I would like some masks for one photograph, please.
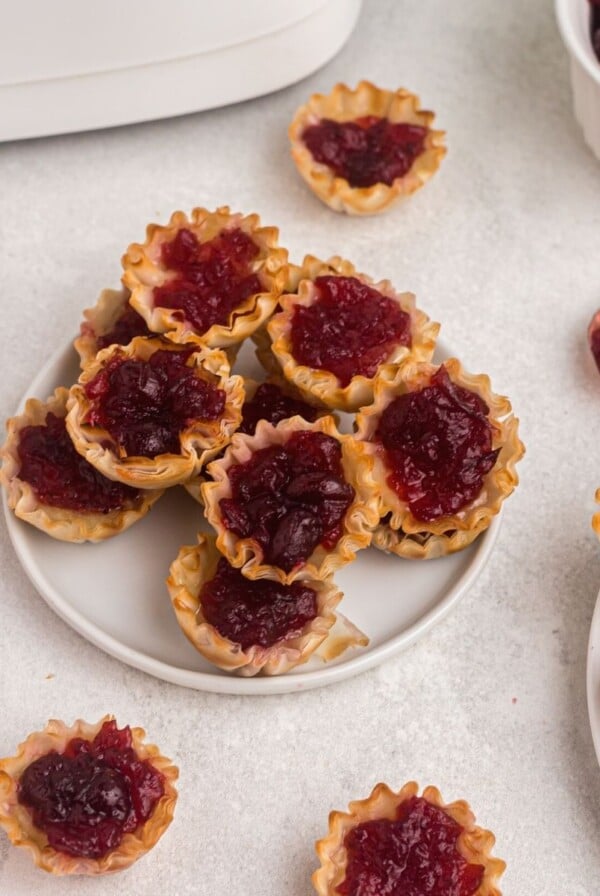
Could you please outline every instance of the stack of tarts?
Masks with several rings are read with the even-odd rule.
[[[308,255],[300,266],[291,264],[274,228],[261,226],[258,216],[234,214],[225,208],[174,213],[167,226],[149,225],[145,242],[128,247],[121,291],[106,290],[85,318],[75,345],[83,367],[77,384],[57,389],[46,403],[29,398],[23,413],[9,421],[0,477],[15,515],[55,537],[69,542],[99,541],[118,534],[144,516],[167,489],[181,484],[197,500],[214,532],[181,549],[170,570],[167,586],[179,625],[196,649],[218,667],[246,675],[283,673],[318,652],[324,660],[368,639],[335,610],[342,597],[332,575],[370,545],[405,558],[432,559],[465,548],[486,528],[518,481],[514,466],[524,452],[508,400],[493,394],[487,377],[468,375],[456,359],[432,364],[438,328],[416,304],[413,294],[397,292],[389,281],[375,282],[339,256],[325,262]],[[266,373],[261,383],[231,373],[240,345],[250,337]],[[350,432],[341,432],[339,413],[352,414]]]

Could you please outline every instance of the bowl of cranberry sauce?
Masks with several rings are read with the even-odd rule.
[[[600,0],[555,0],[556,14],[561,35],[570,56],[571,79],[573,94],[575,116],[582,128],[585,141],[599,160],[600,158]]]

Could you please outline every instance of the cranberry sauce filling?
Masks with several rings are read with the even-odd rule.
[[[106,333],[96,337],[98,351],[113,344],[126,345],[134,338],[139,336],[146,337],[153,335],[146,325],[145,319],[132,308],[126,307],[115,323],[112,329]]]
[[[405,123],[392,123],[387,119],[374,116],[365,116],[352,121],[340,122],[324,118],[317,124],[307,127],[302,134],[302,139],[316,161],[329,167],[336,176],[346,179],[351,187],[367,187],[380,183],[390,186],[395,179],[402,177],[408,172],[416,158],[423,153],[425,140],[428,131],[426,127]]]
[[[500,449],[492,450],[492,427],[488,419],[489,409],[484,401],[474,393],[453,383],[442,365],[431,378],[430,385],[417,392],[408,393],[395,398],[382,413],[376,436],[385,448],[386,465],[391,471],[387,481],[401,499],[407,501],[412,514],[419,520],[430,521],[456,513],[479,495],[485,476],[495,464]]]
[[[274,425],[295,415],[299,415],[309,422],[314,422],[318,413],[317,409],[309,405],[300,399],[293,398],[285,394],[280,387],[272,383],[262,383],[256,391],[253,397],[244,403],[242,411],[242,421],[238,432],[254,435],[258,421],[264,419]]]
[[[397,303],[354,277],[322,276],[314,280],[319,298],[310,306],[295,305],[291,325],[292,354],[297,362],[312,368],[328,370],[337,376],[342,386],[347,386],[355,374],[372,377],[395,345],[411,346],[411,322],[409,314],[401,309]]]
[[[250,263],[259,253],[259,248],[250,237],[238,228],[223,231],[211,241],[200,242],[192,231],[184,228],[180,230],[172,241],[162,246],[162,264],[178,275],[153,291],[154,306],[176,310],[176,319],[188,321],[198,333],[204,333],[214,324],[227,324],[232,312],[250,296],[263,290],[259,277],[251,271]]]
[[[107,513],[124,508],[140,498],[139,491],[106,478],[90,465],[76,451],[67,432],[64,419],[48,412],[44,425],[31,425],[23,428],[19,434],[18,454],[20,463],[19,479],[28,483],[43,504],[72,511]]]
[[[232,497],[219,502],[224,525],[241,538],[253,538],[262,546],[265,560],[287,572],[306,561],[319,544],[328,549],[334,548],[342,534],[344,517],[354,497],[354,489],[344,480],[341,446],[336,439],[318,432],[303,431],[292,434],[284,446],[275,445],[256,451],[247,463],[233,466],[229,469]]]
[[[216,421],[223,413],[225,406],[225,392],[200,377],[185,363],[193,349],[184,349],[179,351],[158,350],[147,361],[126,358],[122,355],[114,356],[85,387],[86,394],[92,405],[86,423],[104,427],[127,454],[152,457],[165,453],[178,454],[181,450],[179,434],[198,420]]]
[[[600,0],[590,0],[591,7],[590,16],[590,32],[593,49],[599,61],[600,61]]]
[[[358,825],[347,833],[344,842],[348,857],[345,878],[335,891],[343,896],[440,896],[473,896],[481,885],[485,869],[481,865],[469,864],[457,848],[457,840],[463,828],[441,809],[429,803],[421,797],[412,797],[399,805],[396,820],[372,820]]]
[[[118,729],[114,720],[104,723],[92,742],[77,737],[70,741],[63,754],[53,751],[32,762],[24,771],[19,782],[18,801],[30,809],[35,825],[45,833],[51,846],[58,851],[71,855],[97,859],[118,847],[126,833],[133,831],[149,819],[164,792],[164,777],[148,760],[140,760],[133,748],[130,727]]]
[[[278,641],[300,634],[305,625],[317,616],[317,596],[315,591],[300,581],[287,587],[279,583],[262,579],[252,581],[246,578],[223,558],[219,562],[215,576],[203,586],[200,598],[205,619],[216,628],[222,636],[238,644],[245,650],[252,646],[270,647]]]
[[[590,323],[588,329],[588,337],[589,345],[597,367],[600,372],[600,310],[595,314]]]

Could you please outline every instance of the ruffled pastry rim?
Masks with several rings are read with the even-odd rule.
[[[224,352],[202,348],[195,349],[186,362],[189,367],[193,366],[201,378],[206,378],[227,394],[224,414],[217,421],[198,421],[180,433],[181,454],[161,454],[154,458],[118,456],[108,444],[115,445],[115,441],[105,429],[86,424],[85,419],[91,407],[84,388],[113,356],[120,354],[128,358],[139,358],[145,361],[158,350],[179,351],[183,346],[158,338],[135,337],[127,346],[110,346],[103,350],[84,368],[77,383],[71,387],[67,404],[67,428],[77,450],[90,463],[108,478],[142,489],[164,488],[183,483],[198,473],[202,466],[222,449],[239,425],[244,398],[243,379],[238,375],[230,375],[230,367]]]
[[[600,537],[600,511],[593,515],[592,520],[592,527],[599,539]],[[598,488],[595,493],[595,499],[596,503],[600,503],[600,488]]]
[[[313,885],[319,896],[335,896],[338,887],[345,878],[347,855],[343,844],[346,834],[355,827],[370,820],[395,819],[397,809],[400,804],[418,795],[419,787],[415,781],[409,781],[396,793],[383,783],[376,784],[368,798],[351,802],[347,813],[332,811],[329,816],[329,831],[327,836],[316,843],[315,847],[321,866],[312,875]],[[506,862],[490,855],[496,841],[493,833],[476,825],[474,815],[468,803],[462,799],[445,805],[439,790],[431,785],[423,790],[422,797],[429,803],[441,809],[464,829],[456,841],[457,849],[469,863],[482,865],[484,869],[483,881],[473,896],[502,896],[496,884],[506,868]]]
[[[139,495],[134,506],[106,513],[90,512],[85,513],[43,504],[29,483],[19,478],[20,462],[18,451],[21,430],[28,425],[44,425],[49,412],[64,418],[66,414],[66,405],[69,392],[65,387],[58,387],[45,403],[35,398],[28,399],[23,413],[7,420],[7,438],[0,451],[2,466],[0,470],[0,482],[6,489],[8,506],[18,518],[34,526],[54,538],[65,542],[78,543],[86,541],[97,542],[119,534],[144,517],[163,493],[164,489],[147,490]]]
[[[201,207],[194,208],[189,217],[183,211],[175,211],[166,226],[150,223],[146,229],[145,243],[132,243],[122,259],[124,285],[131,290],[130,304],[144,317],[149,329],[177,343],[193,343],[214,348],[225,348],[241,342],[255,331],[272,314],[287,277],[287,250],[278,245],[279,229],[271,226],[261,227],[260,217],[256,214],[245,215],[231,212],[228,206],[221,206],[213,212]],[[264,291],[250,295],[232,312],[227,324],[215,324],[202,334],[195,332],[189,322],[177,319],[176,310],[153,305],[153,290],[170,279],[167,268],[162,265],[159,255],[162,244],[171,240],[181,228],[189,229],[203,242],[214,239],[223,229],[239,228],[251,237],[260,250],[259,258],[250,263],[250,267],[264,282]]]
[[[435,116],[433,112],[420,109],[420,97],[403,88],[392,91],[379,88],[364,79],[353,89],[342,83],[336,84],[328,95],[313,94],[306,103],[297,110],[288,130],[292,157],[300,174],[318,198],[335,211],[355,215],[374,214],[384,210],[399,199],[416,191],[436,172],[446,152],[444,141],[445,132],[431,129]],[[394,123],[403,122],[428,127],[424,151],[416,158],[408,172],[402,177],[396,178],[390,186],[380,182],[368,187],[352,187],[346,179],[335,175],[329,167],[315,160],[302,138],[305,129],[325,118],[341,121],[347,121],[370,115],[387,118]]]
[[[393,301],[410,316],[411,346],[396,344],[371,378],[360,374],[354,375],[347,386],[342,387],[337,376],[329,370],[312,368],[298,363],[293,354],[291,336],[294,306],[311,307],[319,300],[319,293],[313,279],[301,280],[296,294],[286,294],[280,298],[281,312],[273,316],[266,327],[271,341],[271,351],[286,378],[297,388],[305,399],[319,402],[330,408],[352,413],[373,401],[375,385],[380,378],[392,379],[399,364],[409,359],[418,362],[429,362],[433,356],[440,325],[430,320],[426,314],[416,306],[416,296],[409,292],[398,293],[389,280],[373,281],[369,276],[355,273],[348,275],[362,282]],[[345,276],[334,271],[332,276]]]
[[[24,770],[35,760],[53,750],[62,753],[70,740],[76,737],[92,740],[106,721],[112,721],[115,717],[107,714],[94,725],[79,719],[69,728],[60,720],[50,720],[43,731],[32,733],[18,748],[17,755],[0,760],[0,824],[13,844],[29,850],[36,865],[46,871],[58,875],[78,874],[97,875],[116,872],[127,868],[155,845],[172,821],[177,795],[174,783],[178,776],[178,770],[169,759],[163,756],[155,745],[144,743],[145,731],[138,727],[131,728],[133,747],[139,759],[147,759],[164,777],[165,792],[157,804],[151,817],[135,831],[125,834],[121,843],[116,849],[99,859],[71,856],[56,850],[48,844],[46,835],[34,825],[29,810],[17,801],[17,784]]]
[[[283,377],[280,371],[269,374],[264,380],[258,381],[250,377],[242,376],[245,394],[244,403],[253,398],[257,390],[261,385],[268,384],[273,384],[279,387],[286,395],[297,400],[305,401],[305,399],[293,385]],[[201,490],[202,483],[207,480],[202,470],[199,474],[189,481],[183,484],[186,490],[200,505],[204,506]],[[321,407],[314,407],[317,414],[317,419],[322,416],[331,415],[329,409]],[[335,413],[333,416],[338,423]]]
[[[489,419],[493,429],[493,449],[501,448],[495,465],[485,478],[483,490],[474,501],[456,514],[429,522],[416,519],[406,505],[387,483],[388,472],[383,459],[383,448],[372,440],[382,412],[394,398],[407,392],[418,391],[429,383],[431,376],[442,365],[403,363],[392,381],[376,384],[374,404],[361,409],[357,416],[355,437],[372,463],[374,476],[377,482],[377,499],[381,521],[390,514],[390,520],[378,525],[373,536],[373,546],[412,559],[432,559],[461,550],[473,542],[476,537],[490,525],[492,519],[500,510],[503,500],[511,494],[519,480],[515,464],[524,456],[525,448],[518,436],[518,419],[513,416],[509,399],[492,392],[489,377],[484,374],[468,374],[456,358],[442,361],[452,381],[480,396],[489,407]]]
[[[223,670],[237,672],[244,676],[252,676],[258,673],[271,676],[278,675],[306,662],[326,638],[337,618],[333,611],[343,596],[331,579],[324,581],[303,579],[302,583],[313,589],[317,594],[318,615],[305,625],[301,633],[281,640],[269,647],[254,645],[244,651],[239,644],[221,635],[216,627],[206,621],[199,597],[202,586],[213,578],[218,563],[222,556],[216,548],[216,537],[198,533],[198,545],[183,546],[171,566],[167,585],[178,624],[190,642],[207,660]]]
[[[364,275],[357,273],[356,269],[351,262],[339,256],[333,256],[324,261],[315,256],[306,254],[301,266],[290,262],[288,266],[287,279],[283,294],[296,294],[301,280],[309,280],[314,281],[318,276],[327,275],[334,275],[363,278]],[[281,368],[271,349],[272,341],[268,331],[268,325],[271,317],[251,335],[256,347],[255,354],[262,367],[271,374],[282,376]],[[276,304],[274,314],[278,313]]]
[[[123,286],[120,290],[108,289],[102,290],[95,305],[82,311],[84,319],[80,326],[80,335],[74,340],[73,345],[80,358],[80,365],[82,369],[95,357],[99,350],[97,341],[98,337],[106,334],[114,327],[123,312],[129,304],[130,291]]]
[[[222,458],[211,463],[208,470],[213,480],[202,485],[206,519],[217,533],[217,548],[234,567],[241,568],[244,575],[252,579],[267,577],[287,585],[299,578],[326,580],[336,570],[355,559],[356,551],[368,547],[371,541],[372,531],[378,520],[377,512],[373,499],[374,484],[371,480],[371,465],[364,462],[352,436],[339,432],[332,417],[328,415],[310,424],[298,415],[281,422],[275,427],[266,421],[259,421],[254,436],[236,433]],[[273,444],[283,445],[292,434],[300,431],[321,432],[338,440],[342,448],[342,463],[345,479],[355,489],[355,497],[346,514],[344,532],[334,549],[327,550],[320,545],[305,563],[287,573],[279,568],[262,562],[264,558],[262,547],[253,538],[240,538],[223,525],[219,507],[220,500],[231,496],[228,471],[231,466],[247,462],[254,452]]]

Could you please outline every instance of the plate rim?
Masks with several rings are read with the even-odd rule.
[[[366,652],[350,656],[347,661],[320,669],[279,676],[265,676],[245,677],[185,669],[154,658],[123,643],[90,620],[62,596],[44,577],[34,561],[25,540],[28,524],[18,519],[8,507],[6,492],[3,488],[3,508],[9,537],[21,566],[32,585],[48,606],[71,628],[96,647],[129,666],[172,684],[208,692],[235,695],[269,695],[304,691],[334,683],[372,668],[408,648],[445,617],[469,589],[485,567],[496,541],[501,525],[502,509],[493,519],[488,529],[479,536],[470,562],[458,579],[439,602],[405,630]],[[16,413],[21,413],[27,397],[38,393],[41,385],[49,376],[53,367],[68,363],[68,354],[74,351],[70,342],[55,352],[36,375],[19,403]],[[437,560],[426,560],[432,564]]]
[[[600,764],[600,712],[596,711],[594,700],[594,688],[598,689],[599,683],[593,675],[596,658],[594,655],[600,647],[600,624],[600,590],[596,600],[589,631],[586,662],[586,698],[589,724],[598,763]]]

